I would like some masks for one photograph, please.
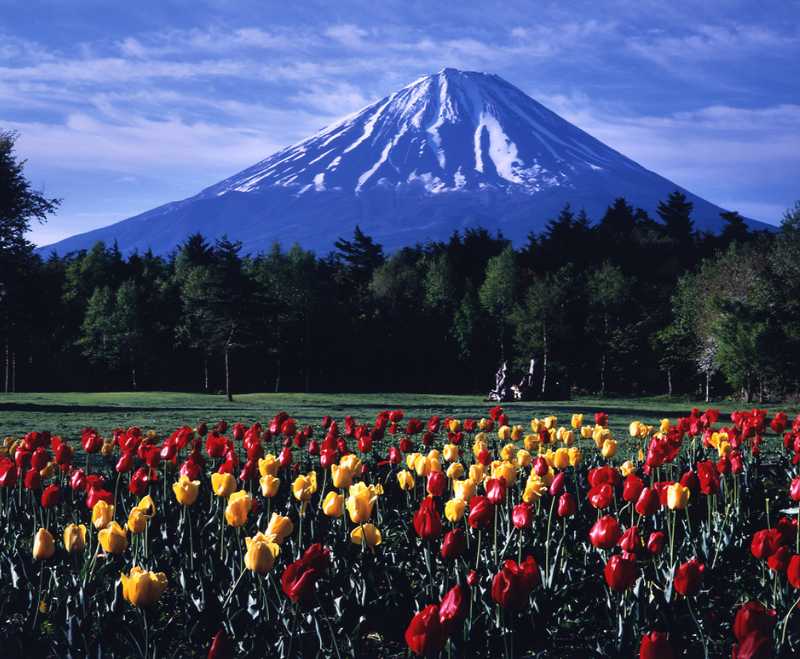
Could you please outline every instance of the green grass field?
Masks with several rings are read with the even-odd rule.
[[[114,428],[137,425],[146,430],[153,429],[162,436],[184,424],[193,425],[202,420],[213,423],[220,419],[230,422],[268,422],[277,411],[285,410],[302,424],[318,424],[325,414],[340,420],[348,414],[363,422],[371,422],[379,410],[399,408],[405,410],[408,417],[416,416],[426,420],[430,415],[481,418],[492,405],[478,396],[432,395],[388,393],[382,394],[241,394],[231,403],[217,395],[165,392],[117,392],[113,393],[32,393],[0,394],[0,436],[17,436],[33,430],[46,430],[69,439],[77,439],[83,427],[92,426],[105,435]],[[645,398],[583,398],[565,401],[510,403],[504,406],[512,422],[527,426],[531,417],[553,414],[559,417],[559,424],[567,425],[573,412],[591,414],[601,409],[609,414],[611,427],[618,439],[627,437],[627,427],[632,420],[655,423],[665,416],[673,419],[686,414],[694,406],[705,409],[706,403],[655,397]],[[746,408],[744,404],[721,402],[710,405],[721,410],[723,423],[732,410]],[[799,411],[797,406],[767,405],[771,413],[783,408],[791,417]]]

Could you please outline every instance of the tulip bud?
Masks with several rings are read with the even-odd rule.
[[[55,543],[52,534],[46,529],[40,528],[37,532],[34,538],[33,551],[33,558],[36,560],[45,560],[51,558],[55,552]]]

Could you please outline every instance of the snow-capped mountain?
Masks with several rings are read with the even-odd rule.
[[[428,240],[447,239],[455,230],[477,225],[502,232],[517,242],[539,229],[568,202],[597,219],[614,198],[621,196],[655,215],[656,204],[679,186],[648,170],[574,126],[496,75],[445,69],[413,83],[184,201],[170,203],[107,227],[68,238],[41,251],[63,253],[92,246],[97,240],[116,241],[124,252],[151,248],[158,253],[167,252],[195,231],[212,239],[225,235],[243,242],[245,253],[264,250],[277,240],[287,246],[296,242],[309,249],[326,251],[339,236],[350,236],[356,223],[389,249]],[[694,204],[694,219],[699,229],[718,230],[722,209],[684,190]]]

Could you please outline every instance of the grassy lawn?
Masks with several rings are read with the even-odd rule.
[[[223,418],[229,422],[268,422],[277,411],[285,410],[302,424],[318,424],[326,413],[339,420],[349,413],[359,421],[371,422],[379,410],[401,408],[408,417],[416,416],[426,420],[431,415],[479,418],[486,415],[491,405],[478,396],[433,395],[388,393],[384,394],[278,394],[258,393],[237,395],[231,404],[219,395],[166,392],[115,392],[111,393],[32,393],[0,394],[0,436],[19,435],[32,430],[48,430],[69,439],[77,439],[83,427],[92,426],[105,435],[114,428],[137,425],[146,430],[153,429],[160,434],[166,434],[183,424],[193,425],[202,420],[213,422]],[[611,427],[619,439],[627,437],[627,427],[633,419],[653,424],[665,416],[673,419],[686,414],[694,406],[705,409],[705,403],[659,397],[644,398],[583,398],[565,401],[510,403],[504,406],[512,422],[527,425],[531,417],[553,414],[559,417],[559,424],[568,425],[572,412],[583,412],[588,416],[601,409],[609,414]],[[721,410],[723,424],[731,411],[746,406],[727,402],[711,404]],[[798,412],[798,406],[769,406],[770,413],[782,409],[792,416]]]

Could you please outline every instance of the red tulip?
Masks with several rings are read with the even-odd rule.
[[[754,633],[765,636],[770,636],[777,619],[777,611],[766,609],[760,602],[750,601],[741,606],[736,613],[733,626],[733,633],[736,639],[741,643],[749,635]]]
[[[577,504],[573,495],[568,492],[563,492],[559,498],[557,508],[557,513],[559,517],[568,517],[573,515],[577,509]]]
[[[529,528],[532,524],[533,514],[531,505],[522,502],[513,507],[512,513],[512,522],[514,527],[518,529]]]
[[[95,453],[99,451],[103,442],[101,437],[95,432],[90,429],[84,431],[81,442],[85,452],[90,453]]]
[[[146,491],[150,481],[150,470],[146,467],[139,467],[131,476],[128,489],[130,493],[141,497]]]
[[[327,571],[330,566],[330,550],[319,543],[314,543],[307,548],[303,553],[302,560],[306,565],[311,567],[321,574]]]
[[[453,630],[460,621],[465,617],[467,606],[466,607],[467,593],[461,585],[457,584],[446,593],[439,606],[439,618],[440,622],[449,632]]]
[[[642,636],[640,644],[639,659],[674,659],[674,653],[667,634],[663,632],[652,631]]]
[[[653,515],[657,513],[660,507],[660,500],[658,494],[651,488],[643,488],[635,505],[635,510],[639,515],[646,516]]]
[[[664,547],[666,539],[666,535],[660,531],[654,531],[649,536],[647,544],[647,549],[650,554],[654,556],[660,554]]]
[[[800,555],[793,555],[789,561],[786,572],[788,582],[794,589],[800,589]]]
[[[506,484],[504,480],[500,478],[490,478],[485,482],[486,497],[489,501],[491,503],[495,505],[502,503],[505,497],[506,489]]]
[[[445,492],[447,488],[447,478],[444,472],[440,471],[436,471],[430,473],[427,479],[427,490],[430,495],[438,497],[442,496]]]
[[[487,449],[482,449],[479,453],[477,457],[478,462],[479,462],[485,466],[489,465],[491,462],[491,455]]]
[[[458,527],[446,533],[442,541],[440,553],[443,559],[448,560],[455,559],[461,556],[464,552],[466,548],[466,536],[462,527]]]
[[[768,557],[767,564],[770,570],[777,572],[784,572],[787,570],[791,555],[789,548],[785,545],[779,547],[773,554]]]
[[[596,425],[598,425],[606,427],[608,423],[608,414],[604,412],[596,412],[594,416]]]
[[[478,573],[474,570],[470,570],[467,576],[467,584],[471,587],[475,586],[479,582],[479,578]]]
[[[86,502],[86,507],[90,510],[92,510],[98,501],[103,500],[109,504],[113,504],[113,495],[110,491],[97,487],[87,488]]]
[[[129,472],[132,468],[133,464],[133,452],[123,452],[117,462],[115,466],[115,471],[118,473],[125,473]]]
[[[279,462],[281,467],[285,468],[292,464],[292,453],[290,448],[284,447],[281,451],[279,455]]]
[[[25,489],[32,490],[37,490],[41,488],[41,477],[39,471],[33,468],[31,468],[25,472],[23,484]]]
[[[43,490],[41,497],[41,505],[45,508],[50,508],[56,506],[60,502],[61,496],[61,492],[59,486],[55,484],[50,484]]]
[[[591,488],[588,492],[588,498],[591,505],[595,508],[599,510],[607,508],[613,500],[613,487],[607,483],[602,483],[597,486]]]
[[[0,457],[0,487],[6,488],[15,486],[17,482],[17,468],[15,463],[7,457]]]
[[[549,494],[554,497],[559,496],[564,490],[565,476],[564,472],[559,472],[553,479],[549,488]]]
[[[600,549],[610,549],[614,547],[620,538],[622,534],[620,526],[616,518],[611,515],[607,515],[598,519],[591,528],[589,534],[590,541],[593,546]]]
[[[789,495],[792,500],[796,502],[800,502],[800,477],[796,477],[791,481],[789,491]]]
[[[751,541],[751,552],[756,559],[765,560],[775,553],[779,547],[783,544],[783,537],[779,529],[774,528],[770,529],[763,529],[756,532]]]
[[[442,526],[441,517],[437,508],[435,499],[427,496],[421,503],[418,509],[414,515],[413,522],[416,533],[422,540],[429,540],[437,537],[441,534]]]
[[[73,457],[73,450],[69,445],[62,441],[54,450],[55,460],[59,466],[64,467],[68,466],[71,464]]]
[[[618,554],[614,554],[606,564],[604,570],[604,574],[607,585],[613,590],[619,592],[629,589],[635,582],[638,575],[635,561],[625,558]]]
[[[281,578],[281,586],[284,593],[293,602],[297,604],[306,605],[311,603],[315,590],[315,586],[318,573],[315,569],[301,558],[293,562],[286,567]]]
[[[549,471],[549,465],[544,457],[539,456],[534,460],[533,467],[533,471],[536,475],[540,477],[544,477]]]
[[[208,655],[208,659],[232,659],[233,655],[233,651],[231,643],[224,629],[220,629],[215,635],[212,640]]]
[[[697,470],[699,483],[701,492],[706,495],[710,495],[718,493],[720,489],[720,483],[719,474],[713,462],[709,461],[697,462]]]
[[[469,504],[469,509],[468,522],[469,526],[476,529],[481,528],[486,528],[492,521],[494,513],[494,507],[485,496],[476,495],[471,498]]]
[[[514,610],[524,608],[527,604],[532,590],[539,584],[540,578],[538,566],[533,557],[529,556],[519,565],[514,560],[506,560],[492,581],[491,594],[492,600],[504,608]]]
[[[628,502],[636,502],[644,488],[644,483],[641,478],[640,478],[634,474],[629,474],[624,481],[622,498]]]
[[[617,543],[618,546],[625,552],[632,554],[639,554],[643,547],[643,543],[637,526],[632,526],[623,533]]]
[[[693,558],[679,566],[676,571],[673,583],[675,590],[682,595],[687,596],[695,594],[700,587],[702,580],[705,568],[704,564]]]
[[[405,640],[410,650],[418,655],[431,655],[436,654],[444,648],[448,635],[439,618],[439,607],[435,604],[430,604],[414,615],[405,633]]]
[[[70,477],[70,487],[74,490],[83,491],[86,483],[86,479],[85,472],[81,468],[72,470]]]

